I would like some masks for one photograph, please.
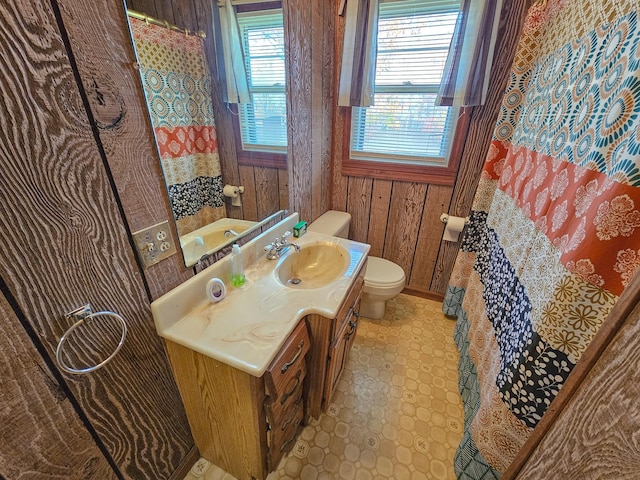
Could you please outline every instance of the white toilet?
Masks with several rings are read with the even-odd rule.
[[[402,268],[393,262],[381,258],[369,256],[364,279],[364,291],[360,309],[360,315],[374,319],[379,319],[384,316],[386,301],[392,298],[402,291],[405,285],[405,274]],[[349,228],[351,217],[349,213],[330,210],[326,212],[308,226],[308,231],[330,235],[342,238],[348,238]]]

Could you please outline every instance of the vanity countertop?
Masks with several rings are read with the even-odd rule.
[[[281,259],[267,260],[265,254],[255,254],[277,235],[270,234],[260,241],[261,236],[243,247],[257,259],[245,269],[246,283],[241,287],[233,288],[228,280],[229,257],[224,258],[152,303],[152,310],[158,334],[164,338],[192,349],[257,377],[261,376],[302,317],[314,313],[329,318],[335,317],[368,254],[369,245],[308,231],[302,238],[290,239],[303,248],[307,245],[320,243],[340,246],[348,252],[349,258],[343,274],[336,280],[321,288],[305,289],[283,285],[277,278],[275,267],[288,256],[297,254],[292,247]],[[227,286],[227,297],[216,304],[207,299],[205,289],[207,281],[215,277],[221,278]]]

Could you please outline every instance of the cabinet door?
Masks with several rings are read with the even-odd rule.
[[[348,316],[330,348],[329,355],[329,365],[326,380],[324,402],[325,407],[330,402],[345,365],[357,331],[358,315],[355,310],[359,304],[358,302],[349,312]]]

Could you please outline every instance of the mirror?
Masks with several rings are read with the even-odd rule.
[[[250,233],[258,232],[277,215],[283,216],[288,206],[288,176],[286,168],[286,147],[283,154],[267,144],[265,154],[252,152],[244,156],[244,130],[238,126],[238,116],[222,101],[217,75],[207,65],[216,65],[216,50],[211,19],[197,17],[203,12],[212,11],[208,0],[193,0],[193,11],[178,7],[179,0],[158,0],[154,1],[127,0],[128,15],[142,84],[155,137],[165,182],[186,266],[190,267],[235,242],[242,243]],[[277,115],[283,116],[284,88],[280,85],[282,92],[273,92],[263,86],[260,92],[252,90],[252,96],[260,94],[264,102],[245,114],[255,126],[265,122]],[[258,10],[279,8],[279,2],[264,3]],[[276,58],[284,70],[284,43],[281,39],[282,47],[281,58]],[[195,32],[208,29],[207,36]],[[268,41],[273,42],[273,35],[270,31]],[[278,154],[282,161],[273,161]]]
[[[242,243],[253,233],[260,233],[263,225],[271,225],[273,220],[278,219],[286,214],[286,210],[281,210],[258,222],[253,221],[229,218],[223,218],[210,223],[192,232],[180,236],[180,242],[186,267],[187,266],[193,266],[203,259],[220,251],[224,248],[234,243]]]

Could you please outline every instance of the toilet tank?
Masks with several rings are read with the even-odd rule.
[[[348,238],[349,228],[351,217],[350,213],[330,210],[324,213],[308,226],[307,230],[315,232],[347,239]]]

